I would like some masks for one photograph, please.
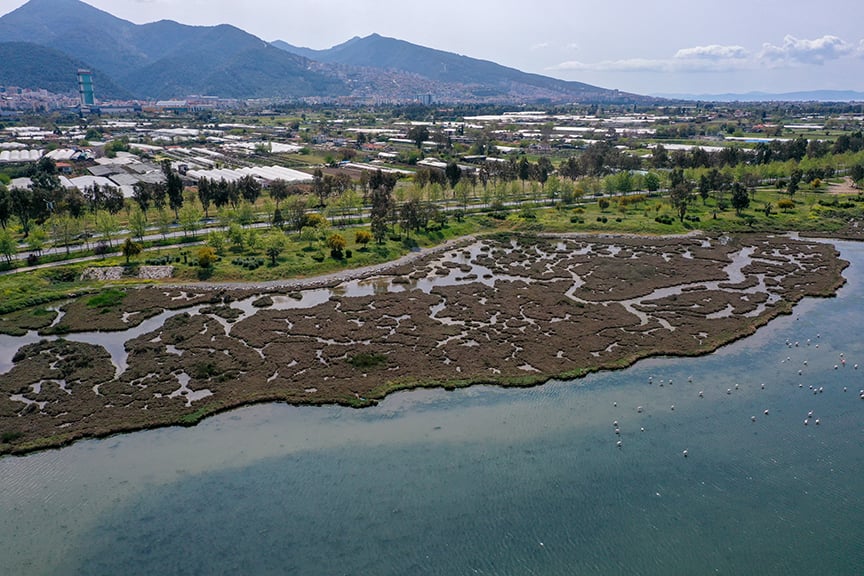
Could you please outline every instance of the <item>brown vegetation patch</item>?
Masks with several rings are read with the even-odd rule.
[[[329,301],[309,308],[280,307],[280,299],[256,289],[129,289],[120,309],[101,312],[87,307],[83,299],[66,305],[62,323],[68,330],[126,330],[153,313],[171,309],[179,312],[154,331],[126,341],[128,367],[117,377],[109,356],[100,347],[54,341],[23,349],[12,372],[0,379],[0,427],[20,435],[0,451],[24,450],[123,430],[196,421],[208,414],[252,402],[281,400],[294,403],[366,405],[396,389],[427,385],[455,386],[478,382],[524,385],[539,383],[549,378],[624,366],[642,357],[663,354],[702,354],[751,332],[805,296],[830,296],[842,282],[843,263],[830,245],[778,237],[746,236],[734,238],[491,238],[389,269],[375,281],[393,283],[393,291],[358,298],[337,290]],[[427,294],[415,285],[436,278],[438,283]]]

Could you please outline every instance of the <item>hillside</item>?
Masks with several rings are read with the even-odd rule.
[[[81,68],[89,68],[94,71],[96,79],[95,88],[97,98],[101,100],[110,99],[124,99],[130,97],[130,93],[119,87],[106,75],[96,69],[92,69],[87,63],[73,59],[58,51],[31,43],[15,42],[2,42],[0,46],[0,85],[34,89],[44,89],[57,94],[78,93],[77,70]]]
[[[363,102],[390,99],[400,101],[411,100],[420,94],[431,93],[439,100],[460,102],[650,102],[649,98],[523,72],[491,62],[437,50],[374,34],[321,51],[299,48],[283,42],[271,44],[232,25],[203,27],[191,26],[165,20],[140,25],[121,19],[78,0],[33,0],[0,18],[0,37],[6,42],[27,42],[64,53],[69,60],[83,62],[99,72],[96,76],[101,98],[109,97],[115,84],[119,92],[143,99],[167,99],[202,94],[232,98],[261,98],[344,97]],[[48,80],[41,69],[23,65],[16,72],[19,85],[36,86]]]
[[[558,99],[618,101],[643,101],[649,99],[636,95],[622,93],[578,82],[565,81],[536,74],[527,73],[492,62],[416,45],[405,41],[373,34],[364,38],[357,37],[326,50],[314,50],[295,46],[283,41],[274,42],[274,46],[306,58],[329,64],[392,70],[417,75],[442,84],[476,87],[491,93],[507,93],[534,89],[550,98]]]
[[[264,41],[233,26],[198,27],[163,21],[139,25],[120,19],[77,0],[33,0],[0,18],[0,37],[8,41],[26,41],[49,47],[86,62],[117,82],[123,88],[140,98],[165,98],[197,93],[228,97],[289,97],[344,94],[346,90],[341,81],[319,71],[311,70],[305,59],[274,48]]]

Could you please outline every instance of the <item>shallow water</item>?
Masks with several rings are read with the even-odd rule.
[[[0,545],[3,574],[358,574],[812,574],[858,574],[864,564],[864,500],[860,496],[864,471],[864,368],[864,244],[839,244],[852,265],[844,274],[850,280],[835,299],[803,301],[791,317],[780,318],[750,337],[701,359],[652,359],[622,371],[522,390],[481,387],[453,392],[435,390],[400,393],[367,410],[260,405],[213,417],[193,429],[170,428],[78,443],[65,449],[0,460]]]

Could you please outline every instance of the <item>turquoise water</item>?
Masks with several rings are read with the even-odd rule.
[[[845,274],[849,281],[835,299],[802,301],[791,317],[780,318],[754,335],[701,359],[650,359],[627,370],[523,390],[479,387],[461,391],[418,391],[396,394],[372,409],[300,408],[281,405],[258,405],[215,417],[192,429],[171,428],[79,443],[64,449],[0,461],[0,573],[5,575],[226,574],[374,575],[431,574],[561,575],[582,574],[864,574],[864,401],[858,398],[864,382],[864,245],[839,244],[852,265]]]

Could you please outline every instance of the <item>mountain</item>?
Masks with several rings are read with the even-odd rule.
[[[7,41],[30,42],[61,51],[74,59],[83,60],[116,80],[121,87],[141,98],[167,98],[196,93],[239,98],[264,97],[291,97],[344,94],[347,90],[341,80],[318,70],[306,59],[277,49],[266,42],[233,26],[195,27],[168,21],[139,25],[123,20],[77,0],[31,0],[26,4],[0,18],[0,37]]]
[[[355,38],[327,50],[303,49],[284,42],[270,43],[231,25],[205,27],[189,26],[166,20],[140,25],[121,19],[78,0],[32,0],[0,18],[0,40],[12,43],[28,42],[63,54],[67,60],[85,63],[95,71],[98,98],[107,98],[116,84],[118,94],[124,92],[141,99],[167,99],[202,94],[232,98],[259,98],[344,97],[357,102],[385,100],[405,101],[430,92],[437,100],[459,102],[554,102],[649,103],[649,98],[523,72],[491,62],[437,50],[374,34],[364,38]],[[17,84],[31,86],[48,80],[42,70],[24,66],[16,72]],[[53,64],[47,56],[39,58],[57,75],[69,68],[59,55]]]
[[[679,100],[684,100],[710,102],[864,102],[864,92],[837,90],[819,90],[815,91],[806,91],[779,93],[753,92],[745,93],[707,94],[656,94],[655,97]]]
[[[356,37],[326,50],[315,50],[295,46],[283,41],[273,42],[274,46],[302,57],[329,64],[397,71],[414,75],[451,87],[462,86],[477,93],[506,95],[529,94],[533,92],[538,99],[567,100],[585,100],[615,102],[634,102],[651,100],[645,97],[602,88],[578,82],[566,81],[535,74],[527,73],[492,62],[416,45],[405,41],[373,34],[364,38]]]
[[[1,42],[0,47],[0,85],[34,89],[44,89],[57,94],[78,93],[77,70],[83,68],[91,69],[97,79],[95,87],[97,96],[101,99],[126,99],[131,97],[129,93],[118,86],[106,75],[79,60],[72,59],[61,52],[36,44],[20,42]]]

